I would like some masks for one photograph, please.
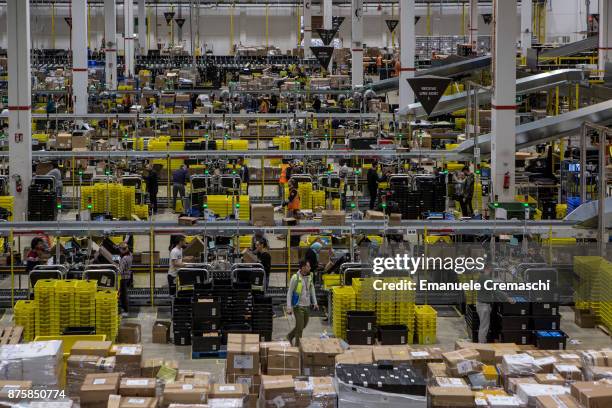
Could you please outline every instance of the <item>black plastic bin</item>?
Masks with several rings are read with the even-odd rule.
[[[531,314],[534,316],[554,316],[558,315],[559,309],[559,303],[555,302],[535,302],[531,304]]]
[[[556,315],[554,316],[533,316],[531,320],[531,329],[536,330],[560,330],[560,325],[561,315]]]
[[[530,316],[530,304],[524,298],[520,297],[515,297],[515,303],[504,302],[499,304],[499,313],[504,316]]]
[[[378,327],[379,340],[382,345],[400,345],[407,344],[408,336],[408,330],[407,326],[403,325],[384,325]]]
[[[222,338],[221,334],[217,332],[203,333],[198,333],[194,332],[192,339],[192,352],[215,352],[220,350],[222,343]]]
[[[501,332],[508,331],[524,331],[530,329],[529,324],[530,320],[530,316],[505,316],[497,314],[499,327]]]
[[[557,330],[538,330],[534,332],[535,344],[538,349],[547,350],[565,350],[566,346],[567,336],[563,331]]]
[[[506,343],[515,343],[520,345],[524,345],[533,344],[533,335],[532,331],[528,330],[519,330],[517,331],[504,331],[499,334],[499,338],[501,342]]]
[[[371,331],[376,330],[376,312],[368,311],[347,311],[347,330],[366,330]]]
[[[173,333],[173,341],[174,345],[191,345],[191,330],[174,330]]]
[[[215,319],[220,317],[221,307],[221,303],[219,298],[211,297],[207,297],[203,298],[195,299],[192,308],[193,320],[200,320]]]
[[[349,345],[373,345],[376,343],[377,333],[375,330],[347,330],[347,336],[346,340]]]
[[[63,330],[62,335],[95,335],[96,333],[96,328],[92,326],[93,327],[86,326],[83,326],[79,327],[67,327]]]

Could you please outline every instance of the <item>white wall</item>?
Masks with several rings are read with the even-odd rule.
[[[562,36],[570,36],[572,41],[583,38],[579,32],[585,29],[586,21],[584,0],[549,0],[547,23],[547,34],[550,42]],[[202,7],[199,24],[201,43],[206,43],[218,54],[228,54],[230,45],[230,11],[229,7],[207,8]],[[242,8],[238,7],[234,10],[234,42],[246,45],[265,45],[265,8],[251,6]],[[279,47],[283,51],[294,48],[297,44],[297,16],[295,7],[276,6],[272,4],[269,8],[269,44]],[[375,6],[368,5],[365,10],[364,43],[368,46],[382,46],[391,45],[391,37],[383,20],[391,17],[392,11],[390,7],[384,7],[380,10]],[[461,35],[462,9],[460,5],[445,5],[443,9],[434,4],[431,8],[431,31],[433,35]],[[37,48],[51,48],[51,8],[33,6],[31,11],[32,25],[32,45]],[[99,48],[104,34],[103,7],[91,7],[90,8],[90,43],[92,48]],[[69,48],[69,27],[64,19],[69,13],[68,7],[57,6],[56,11],[55,26],[56,48]],[[341,15],[347,17],[341,28],[339,35],[345,47],[350,44],[350,7],[334,7],[334,15]],[[158,7],[157,29],[158,37],[165,44],[168,40],[168,31],[163,15],[165,8]],[[417,6],[416,14],[422,16],[416,27],[417,35],[426,35],[426,6]],[[183,27],[183,38],[190,50],[189,33],[189,10],[184,6],[183,17],[187,19]],[[117,25],[119,33],[123,28],[123,6],[118,6]],[[154,16],[149,35],[150,47],[156,47],[154,23]],[[479,26],[481,34],[490,34],[491,26],[486,25],[481,17]],[[6,9],[3,5],[0,9],[0,26],[6,27]],[[6,48],[6,30],[1,30],[0,35],[0,47]],[[597,0],[591,0],[591,12],[597,12]],[[480,13],[491,13],[490,7],[482,6]],[[154,7],[148,7],[147,15],[154,15]],[[395,18],[399,18],[399,11],[396,6],[394,12]],[[396,45],[399,37],[399,26],[396,35]],[[121,39],[118,43],[120,49],[124,46]],[[315,5],[313,15],[319,14]],[[194,23],[194,38],[196,30]]]

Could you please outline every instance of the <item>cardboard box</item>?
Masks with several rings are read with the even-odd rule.
[[[154,397],[121,397],[119,404],[119,408],[156,408],[158,405],[158,399]]]
[[[571,395],[580,402],[580,404],[586,408],[608,408],[612,406],[612,384],[609,384],[597,382],[576,382],[571,385]]]
[[[210,374],[209,372],[198,371],[188,370],[179,370],[177,374],[176,381],[200,386],[204,386],[208,387],[211,383]]]
[[[251,204],[251,224],[257,226],[275,226],[274,215],[274,207],[270,204]]]
[[[105,357],[109,355],[111,350],[112,342],[110,341],[76,341],[73,345],[70,351],[71,356],[76,355],[81,355],[96,356]]]
[[[262,372],[265,372],[267,365],[268,352],[270,348],[277,347],[285,348],[286,347],[291,347],[291,344],[287,341],[273,341],[269,342],[259,342],[260,348],[260,363]]]
[[[554,364],[553,369],[553,374],[557,374],[568,381],[582,381],[583,377],[581,369],[575,365],[567,364],[563,364],[557,363],[559,364]]]
[[[468,388],[462,387],[448,387],[430,386],[427,388],[428,398],[432,406],[441,407],[474,407],[474,392]]]
[[[213,384],[211,390],[209,394],[209,399],[222,398],[242,398],[246,397],[249,393],[249,387],[245,384]]]
[[[575,321],[576,325],[582,328],[594,328],[596,324],[596,316],[590,309],[588,310],[575,309]]]
[[[259,344],[246,344],[230,343],[228,335],[227,353],[226,368],[226,372],[230,373],[251,374],[259,374],[260,370],[259,357]]]
[[[72,148],[72,135],[68,133],[58,133],[56,136],[56,148],[58,149],[65,150],[69,149],[68,150]]]
[[[182,382],[166,383],[163,394],[163,405],[166,406],[172,404],[205,404],[207,399],[207,393],[210,387],[203,385],[198,385]]]
[[[282,375],[286,374],[299,375],[300,369],[300,350],[296,347],[281,347],[275,346],[268,349],[267,373],[270,375]],[[282,372],[287,369],[287,372]],[[297,372],[297,374],[293,373]]]
[[[324,226],[340,226],[345,224],[346,215],[345,211],[333,210],[323,210],[322,214],[322,218],[321,225]]]
[[[112,346],[111,351],[115,356],[116,360],[116,372],[120,372],[127,377],[136,377],[140,375],[142,359],[142,344],[118,344]]]
[[[517,387],[517,395],[521,400],[525,404],[530,407],[534,407],[536,404],[535,400],[537,396],[550,395],[560,395],[567,394],[568,392],[567,388],[562,386],[556,385],[552,385],[524,383],[520,383]]]
[[[231,384],[243,384],[247,386],[250,394],[259,394],[261,383],[261,375],[259,374],[255,375],[241,374],[226,373],[226,383]]]
[[[446,364],[442,363],[428,363],[427,366],[427,378],[431,379],[437,377],[443,377],[447,376]]]
[[[156,393],[156,380],[152,378],[122,378],[119,388],[119,393],[121,396],[132,397],[155,397]]]
[[[561,408],[559,407],[568,408],[581,408],[580,405],[576,399],[570,395],[558,395],[550,396],[547,395],[543,396],[539,396],[535,398],[536,404],[536,408]]]
[[[156,320],[152,327],[152,343],[157,344],[167,344],[170,339],[170,335],[171,321],[164,321]]]
[[[259,346],[259,337],[257,334],[239,333],[229,333],[227,337],[227,342],[235,344],[254,344]]]
[[[100,357],[96,355],[70,355],[66,362],[66,391],[70,397],[75,397],[79,395],[80,389],[87,374],[92,374],[109,373],[114,372],[115,366],[115,357]]]
[[[371,210],[366,210],[365,217],[363,218],[370,220],[385,220],[386,216],[385,216],[384,212],[375,211]]]
[[[459,377],[469,375],[469,374],[479,372],[482,365],[479,361],[480,355],[478,351],[470,349],[462,349],[459,350],[443,353],[442,356],[447,368],[449,374],[454,377]]]
[[[184,225],[189,226],[194,225],[197,223],[198,219],[197,217],[193,217],[181,216],[178,220],[179,225]]]
[[[563,385],[567,382],[566,381],[562,376],[558,374],[547,373],[545,374],[535,374],[534,377],[537,382],[541,384],[556,385]]]
[[[136,344],[141,342],[141,328],[140,324],[134,323],[122,323],[119,329],[117,342],[119,343],[132,344]]]
[[[90,145],[90,137],[86,135],[73,135],[71,141],[73,150],[75,148],[89,149]]]
[[[468,384],[463,378],[447,377],[434,377],[432,381],[434,386],[445,387],[465,387],[469,388]]]
[[[314,366],[335,366],[335,356],[344,352],[339,340],[336,338],[323,339],[309,338],[302,338],[300,341],[300,348],[303,364]]]
[[[287,406],[291,406],[295,401],[294,381],[292,377],[288,375],[276,376],[272,376],[262,375],[262,380],[260,397],[262,405],[265,407],[275,407],[279,405],[274,403],[274,401],[282,401]]]
[[[195,237],[194,239],[190,241],[186,248],[183,251],[183,257],[194,257],[199,258],[203,252],[205,248],[205,243],[199,237]]]
[[[80,389],[79,395],[81,406],[86,406],[89,404],[95,405],[100,404],[106,404],[110,395],[117,394],[119,387],[121,373],[103,373],[99,374],[87,374]]]
[[[362,348],[345,350],[344,353],[335,356],[335,360],[336,364],[371,364],[374,362],[373,357],[373,347],[366,347],[368,346]]]
[[[515,377],[507,378],[506,376],[505,381],[504,388],[507,392],[512,394],[516,394],[519,384],[534,384],[538,383],[535,378],[531,377]]]
[[[0,400],[9,400],[14,402],[19,400],[23,398],[16,398],[13,394],[12,398],[9,398],[9,391],[23,391],[32,389],[32,381],[2,380],[4,381],[0,381]]]
[[[149,265],[150,263],[151,255],[150,251],[145,251],[141,252],[141,263],[144,265]],[[158,251],[153,251],[153,263],[154,265],[158,265],[160,261],[160,252]]]

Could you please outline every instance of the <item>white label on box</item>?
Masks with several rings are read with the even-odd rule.
[[[193,390],[193,384],[183,384],[182,386],[182,390]]]
[[[543,304],[543,308],[545,309],[549,309],[550,308],[550,304]]]
[[[368,322],[368,329],[366,330],[372,330],[372,323],[370,322]]]
[[[133,346],[128,346],[126,347],[122,347],[120,350],[120,354],[127,355],[136,355],[138,350],[137,347]]]
[[[147,386],[149,381],[145,379],[129,379],[127,380],[126,381],[126,385],[131,386]]]
[[[522,309],[524,310],[521,310],[521,315],[525,315],[526,314],[526,310]]]
[[[527,340],[526,336],[522,336],[522,343],[524,346],[527,342]]]
[[[561,354],[558,356],[562,359],[579,359],[580,357],[576,354]]]
[[[128,403],[133,404],[143,404],[145,403],[145,399],[139,398],[129,398],[128,401]]]
[[[521,328],[523,329],[521,330],[526,330],[526,324],[522,324]]]
[[[274,398],[273,397],[272,402],[276,408],[283,408],[286,404],[285,405],[285,400],[281,397],[283,396],[278,396]]]
[[[482,406],[487,407],[489,406],[487,401],[485,400],[487,399],[479,398],[475,398],[475,400],[474,401],[476,406]]]
[[[547,374],[546,377],[547,380],[557,380],[558,378],[558,376],[554,374]]]
[[[414,351],[409,353],[414,357],[424,357],[429,356],[429,352],[425,351]]]
[[[235,355],[234,358],[234,368],[237,369],[252,369],[253,367],[253,356],[251,355]]]
[[[212,308],[211,310],[211,314],[212,316],[216,316],[216,308]]]
[[[576,366],[572,365],[557,364],[555,367],[555,369],[559,372],[578,372],[580,371]]]
[[[473,365],[471,360],[465,360],[460,362],[456,364],[457,370],[457,372],[461,374],[467,373],[473,369]]]
[[[236,387],[232,385],[223,385],[219,386],[219,391],[223,392],[227,392],[236,391]]]
[[[405,344],[406,342],[405,336],[400,336],[400,344]]]
[[[106,379],[104,378],[93,379],[93,385],[101,385],[106,384]]]
[[[248,386],[250,388],[252,385],[252,378],[250,377],[240,377],[236,379],[236,383],[240,384],[244,384]]]
[[[445,378],[445,379],[440,385],[440,386],[445,387],[465,387],[465,384],[461,379],[457,378]]]

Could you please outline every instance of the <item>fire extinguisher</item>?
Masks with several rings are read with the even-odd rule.
[[[510,176],[509,172],[506,172],[504,176],[503,183],[503,188],[505,189],[509,189],[510,185]]]
[[[13,179],[15,180],[15,188],[17,193],[21,193],[23,189],[21,177],[18,175],[13,175]]]

